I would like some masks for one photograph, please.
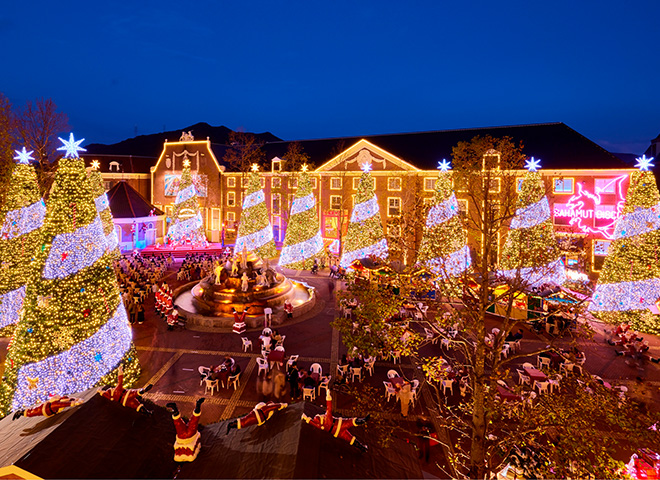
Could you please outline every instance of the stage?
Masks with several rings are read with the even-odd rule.
[[[209,243],[207,247],[180,246],[172,247],[161,245],[157,248],[155,244],[144,248],[145,249],[140,250],[141,255],[145,256],[160,255],[162,254],[167,255],[171,254],[176,258],[182,258],[191,253],[205,253],[214,255],[218,255],[223,253],[226,247],[219,243]]]

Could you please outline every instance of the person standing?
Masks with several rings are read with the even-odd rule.
[[[264,308],[264,328],[268,328],[271,327],[272,319],[272,309],[269,305],[268,307]]]
[[[288,380],[290,387],[291,398],[294,399],[299,396],[299,373],[296,361],[294,362],[291,367],[288,373]]]
[[[407,417],[408,413],[409,405],[412,399],[412,393],[411,384],[408,382],[406,380],[399,390],[399,397],[401,408],[401,413],[404,418]]]
[[[287,299],[284,304],[284,309],[287,315],[287,319],[292,319],[293,315],[293,306],[289,300]]]

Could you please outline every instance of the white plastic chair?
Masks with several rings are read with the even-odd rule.
[[[542,369],[546,368],[550,369],[551,365],[551,361],[550,358],[546,357],[538,356],[538,368]]]
[[[576,366],[575,364],[568,362],[563,362],[560,367],[560,371],[567,375],[574,373],[574,370]]]
[[[349,365],[339,365],[338,363],[337,368],[337,372],[340,377],[345,379],[348,373]]]
[[[390,379],[394,378],[399,377],[399,375],[397,371],[395,370],[389,370],[387,373],[387,377]]]
[[[539,394],[548,393],[550,384],[549,381],[541,382],[543,381],[536,381],[534,386],[538,389]]]
[[[274,350],[277,351],[285,351],[284,347],[280,345],[279,345],[277,346],[276,346]]]
[[[401,351],[395,351],[390,353],[393,360],[393,363],[396,364],[398,360],[399,365],[401,363],[400,352]]]
[[[514,353],[519,353],[521,350],[521,340],[519,339],[514,341],[509,342],[511,348]]]
[[[413,379],[411,383],[412,385],[412,389],[413,405],[414,407],[414,402],[417,401],[418,397],[418,391],[419,385],[420,383],[418,379]]]
[[[451,340],[448,338],[443,338],[441,341],[441,347],[442,349],[446,349],[448,352],[451,348]]]
[[[206,378],[210,373],[210,368],[208,367],[202,366],[198,366],[198,371],[200,375],[200,386],[203,385]]]
[[[517,371],[519,378],[519,384],[526,384],[531,385],[531,381],[529,376],[525,374],[524,370],[517,369]]]
[[[491,332],[493,336],[497,336],[500,332],[500,329],[498,328],[493,328],[491,331]]]
[[[362,379],[362,367],[352,367],[351,370],[351,381],[354,382],[356,377],[358,377],[358,378],[361,383]]]
[[[303,387],[303,400],[308,399],[311,401],[315,400],[316,396],[316,389],[313,387]]]
[[[265,359],[261,357],[257,357],[256,360],[257,363],[259,368],[258,371],[258,375],[260,375],[262,371],[265,373],[267,373],[269,369],[268,361]]]
[[[253,346],[252,341],[250,340],[246,337],[241,337],[243,347],[243,351],[246,352],[247,352],[248,346],[252,352]]]
[[[286,335],[281,335],[281,339],[277,342],[276,343],[276,347],[279,346],[283,346],[283,344],[286,338]]]
[[[522,366],[524,368],[528,368],[533,369],[535,368],[533,364],[528,362],[524,362]]]
[[[327,394],[327,392],[329,388],[329,384],[331,380],[332,376],[328,376],[326,377],[322,377],[318,386],[318,394],[320,397],[321,393],[321,389],[325,389]]]
[[[310,367],[310,371],[314,373],[316,373],[320,376],[322,376],[322,369],[321,365],[317,363],[313,363]]]
[[[236,387],[240,385],[240,373],[236,374],[236,375],[228,377],[227,386],[227,388],[229,388],[233,385],[235,391],[238,388]]]
[[[269,328],[267,327],[262,330],[262,336],[268,336],[272,335],[272,330]]]
[[[375,360],[376,359],[370,358],[366,360],[365,359],[364,368],[367,372],[368,372],[370,376],[373,376]]]
[[[291,355],[287,361],[287,369],[292,366],[295,361],[296,363],[300,355]]]
[[[210,389],[211,391],[211,395],[213,395],[214,391],[219,389],[218,384],[218,380],[204,379],[205,385],[205,395],[207,394]]]
[[[396,391],[392,384],[389,382],[383,381],[384,386],[385,388],[385,392],[387,399],[388,403],[392,397],[396,397]]]
[[[446,393],[447,389],[450,391],[450,395],[453,396],[453,388],[454,380],[452,379],[443,379],[441,383],[442,391],[443,389],[443,393],[446,397]]]

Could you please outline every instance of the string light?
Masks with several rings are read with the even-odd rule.
[[[641,171],[649,171],[649,167],[654,167],[654,163],[650,163],[654,160],[654,157],[648,158],[644,155],[641,157],[636,158],[637,164],[634,166],[637,168]]]
[[[263,190],[259,190],[249,194],[245,196],[242,207],[244,209],[248,209],[254,207],[263,202],[265,202],[265,196]]]
[[[447,221],[459,213],[458,203],[455,195],[453,193],[450,198],[437,204],[435,204],[430,208],[427,216],[426,225],[427,228],[433,228]]]
[[[382,258],[386,258],[388,253],[388,247],[386,239],[383,238],[374,244],[344,253],[341,258],[340,265],[341,267],[346,268],[350,266],[353,262],[353,261],[371,256]]]
[[[359,223],[363,222],[372,217],[379,214],[379,207],[377,199],[374,195],[372,198],[361,203],[355,205],[352,212],[350,221],[354,223]]]
[[[440,171],[444,173],[449,171],[450,169],[451,171],[451,164],[446,159],[442,159],[444,160],[438,162],[438,167],[437,167]]]
[[[198,199],[199,193],[193,182],[190,167],[190,161],[185,157],[178,192],[174,203],[173,214],[173,220],[167,232],[167,239],[171,245],[181,245],[189,242],[194,245],[204,246],[208,244],[204,228],[202,215],[199,208]]]
[[[22,306],[25,295],[25,284],[19,288],[1,295],[0,296],[0,329],[16,323],[19,319]]]
[[[245,246],[248,252],[253,252],[261,258],[271,258],[277,255],[277,251],[275,245],[272,228],[270,223],[265,201],[265,197],[261,185],[261,179],[258,173],[258,165],[254,164],[250,176],[241,214],[237,238],[234,249],[235,252],[241,252]]]
[[[523,229],[530,228],[543,223],[550,219],[550,209],[548,199],[544,196],[541,200],[525,207],[517,209],[514,217],[511,222],[510,229]]]
[[[660,229],[660,204],[657,204],[649,208],[640,208],[620,218],[616,225],[613,237],[614,240],[622,238],[632,237],[656,230]]]
[[[106,241],[106,251],[110,252],[113,257],[118,258],[120,254],[119,249],[119,240],[114,225],[112,214],[110,210],[108,198],[104,186],[103,178],[97,168],[94,168],[94,162],[99,163],[95,160],[92,164],[92,169],[88,175],[89,184],[91,188],[92,193],[95,197],[94,201],[98,215],[101,220]]]
[[[530,172],[537,172],[537,171],[540,167],[540,160],[541,159],[537,160],[533,157],[531,159],[527,160],[526,159],[525,168]]]
[[[656,278],[651,279],[618,283],[612,284],[598,284],[594,293],[588,310],[592,312],[605,311],[614,311],[643,310],[655,305],[660,287],[660,279]]]
[[[290,215],[292,216],[313,208],[316,206],[316,200],[314,194],[310,192],[309,194],[303,197],[295,197],[291,209]]]
[[[544,284],[549,284],[562,285],[566,280],[565,266],[561,259],[557,259],[549,264],[529,267],[523,267],[519,269],[503,270],[498,273],[502,276],[513,282],[523,280],[528,288],[536,288],[540,287]]]
[[[22,147],[22,151],[16,150],[15,151],[17,155],[18,156],[12,157],[20,164],[29,164],[30,160],[36,160],[32,157],[33,151],[31,151],[27,152],[25,147]]]
[[[72,159],[75,158],[79,158],[78,152],[84,152],[87,150],[79,146],[86,139],[75,141],[73,133],[71,133],[68,141],[59,137],[58,138],[64,145],[56,150],[65,152],[64,158],[68,158]]]
[[[442,258],[436,258],[430,259],[426,264],[436,276],[450,277],[458,277],[470,268],[472,262],[471,260],[469,248],[466,244],[463,248],[451,253],[447,256]]]
[[[290,266],[295,263],[304,261],[314,257],[322,251],[323,247],[323,238],[321,232],[319,230],[315,236],[310,239],[298,243],[294,245],[286,246],[288,245],[283,246],[281,252],[279,262],[279,266]]]
[[[46,208],[45,204],[42,199],[39,201],[27,206],[7,213],[0,232],[0,237],[7,240],[29,233],[41,227],[45,218]]]
[[[101,221],[98,215],[92,223],[80,227],[72,233],[63,233],[56,236],[53,241],[43,274],[45,279],[63,278],[76,273],[82,269],[95,263],[105,252],[106,242],[99,242],[99,238],[105,238]]]

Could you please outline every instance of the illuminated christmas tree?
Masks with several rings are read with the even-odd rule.
[[[310,178],[307,172],[307,165],[303,165],[302,172],[299,178],[297,191],[291,209],[285,237],[279,260],[279,265],[297,269],[310,269],[313,265],[313,259],[323,251],[323,241],[316,206],[316,199],[313,192]]]
[[[387,242],[384,236],[377,198],[374,192],[374,180],[370,173],[371,165],[365,162],[362,167],[363,170],[355,197],[355,204],[351,216],[343,246],[343,250],[340,265],[345,268],[351,265],[354,260],[371,256],[385,258],[388,254]]]
[[[516,213],[510,224],[510,228],[501,258],[501,268],[500,275],[512,281],[520,282],[528,288],[539,287],[545,283],[561,285],[566,279],[564,264],[560,257],[560,250],[554,232],[549,205],[541,175],[537,170],[539,166],[539,161],[533,158],[525,163],[528,170],[524,178],[519,192]]]
[[[29,268],[36,248],[43,243],[41,230],[46,212],[46,207],[40,195],[35,170],[28,162],[33,159],[30,153],[23,147],[22,151],[16,151],[18,163],[13,170],[5,201],[0,212],[0,221],[2,225],[0,232],[0,335],[9,336],[13,330],[11,326],[17,323],[25,294],[25,285],[28,279]]]
[[[206,246],[208,243],[205,233],[202,216],[199,207],[197,190],[193,182],[190,169],[190,162],[186,157],[183,162],[183,169],[179,185],[179,189],[174,203],[172,223],[168,229],[167,238],[169,245],[175,245],[192,244],[198,246]]]
[[[443,280],[453,284],[452,279],[456,279],[470,267],[471,261],[469,249],[467,245],[467,234],[459,215],[459,207],[453,188],[449,163],[444,160],[439,163],[440,173],[436,183],[433,203],[428,213],[420,247],[418,262],[426,266]]]
[[[116,368],[122,363],[124,370],[124,381],[131,385],[138,377],[140,369],[132,339],[132,334],[112,266],[112,254],[107,252],[102,223],[97,213],[92,192],[86,175],[84,161],[78,157],[78,151],[83,150],[71,135],[68,141],[62,140],[66,154],[60,161],[48,202],[43,228],[44,243],[36,248],[27,286],[22,316],[16,327],[6,358],[3,381],[0,385],[0,414],[23,408],[46,400],[52,395],[64,395],[82,391],[97,385],[112,384],[117,380]]]
[[[246,194],[243,201],[242,209],[239,227],[236,241],[234,251],[238,253],[242,252],[245,246],[248,252],[253,252],[261,258],[271,258],[276,256],[277,252],[266,206],[264,193],[261,187],[261,179],[258,173],[258,165],[254,164],[250,176]]]
[[[636,330],[656,334],[660,333],[660,323],[648,308],[654,305],[660,298],[660,263],[657,258],[660,253],[660,196],[653,173],[647,169],[655,165],[650,162],[654,159],[643,156],[637,159],[639,170],[632,173],[623,211],[617,221],[613,236],[589,309],[593,315],[609,323],[628,323]]]
[[[110,211],[108,198],[104,186],[102,176],[98,170],[99,162],[96,160],[92,162],[92,168],[88,175],[89,181],[97,211],[102,222],[104,234],[106,238],[107,250],[118,258],[120,254],[119,249],[119,240],[115,230],[111,211]]]

